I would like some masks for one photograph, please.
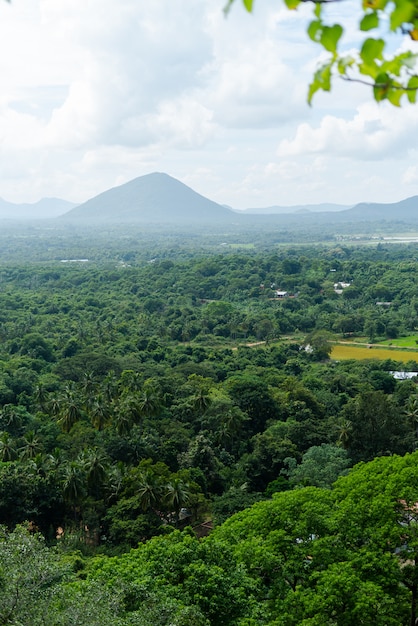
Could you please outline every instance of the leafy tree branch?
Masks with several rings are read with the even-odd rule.
[[[364,34],[356,52],[347,54],[341,50],[345,31],[344,23],[328,24],[325,5],[343,0],[283,0],[289,10],[297,10],[300,5],[313,2],[313,18],[307,27],[307,34],[310,39],[321,46],[327,54],[327,58],[319,65],[308,88],[308,101],[310,105],[317,91],[331,91],[333,78],[337,76],[347,81],[365,84],[371,87],[374,99],[378,102],[388,100],[393,106],[400,106],[404,95],[411,104],[416,102],[418,83],[417,63],[418,51],[410,50],[392,53],[388,49],[390,35],[396,33],[403,38],[407,38],[415,44],[418,40],[418,2],[414,0],[396,0],[392,2],[385,0],[363,0],[361,7],[362,12],[358,24],[358,32]],[[242,0],[247,11],[252,12],[255,4],[253,0]],[[229,0],[224,11],[228,12],[235,0]]]

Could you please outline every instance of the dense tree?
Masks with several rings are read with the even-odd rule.
[[[47,535],[53,526],[58,524],[63,519],[63,513],[60,490],[57,479],[53,472],[49,472],[45,475],[37,471],[32,458],[31,462],[14,461],[0,464],[0,523],[12,527],[27,520],[38,526]]]
[[[290,458],[288,473],[289,481],[292,486],[314,486],[328,488],[333,484],[340,475],[347,473],[351,463],[347,453],[343,448],[330,444],[321,444],[321,446],[313,446],[303,455],[301,463],[297,466],[295,458]]]
[[[347,449],[351,457],[355,460],[369,460],[378,455],[387,454],[394,452],[402,453],[410,449],[410,436],[405,418],[394,404],[391,398],[386,395],[381,391],[362,392],[347,403],[343,410],[343,417],[350,422],[350,432]]]
[[[366,320],[375,322],[375,340],[383,338],[392,323],[402,331],[413,320],[416,264],[411,249],[398,247],[368,248],[332,247],[264,249],[189,252],[173,249],[166,267],[140,262],[118,270],[103,263],[96,266],[47,266],[3,267],[1,280],[0,327],[0,453],[6,485],[14,479],[22,486],[20,502],[13,487],[4,499],[4,521],[10,524],[28,519],[41,520],[43,530],[56,522],[78,531],[83,524],[103,537],[101,549],[117,550],[117,544],[132,545],[177,524],[178,506],[168,505],[169,485],[183,502],[182,490],[190,496],[188,505],[194,524],[207,501],[225,501],[221,515],[230,514],[255,500],[289,488],[289,461],[304,471],[303,454],[337,444],[336,458],[347,454],[356,461],[414,449],[413,400],[415,393],[414,381],[396,381],[389,371],[418,368],[412,361],[405,366],[392,361],[340,361],[318,358],[301,348],[306,332],[328,343],[327,331],[354,333],[362,333]],[[158,503],[142,510],[139,479],[131,473],[139,465],[144,475],[149,469],[160,493]],[[335,294],[329,269],[357,287],[355,300]],[[258,344],[257,335],[270,325],[289,334],[283,340]],[[296,292],[293,298],[274,299],[271,285],[285,285],[285,280]],[[209,302],[198,293],[202,279],[209,281],[205,286],[218,301]],[[141,308],[143,297],[157,298],[161,303],[152,311]],[[291,483],[308,483],[317,479],[316,467]],[[46,345],[52,351],[48,360],[28,349]],[[393,305],[377,307],[375,299],[387,294],[393,299]],[[182,330],[175,339],[166,331],[174,323]],[[63,354],[74,337],[78,343],[71,356]],[[181,335],[185,324],[190,330],[187,342]],[[154,469],[160,460],[166,464],[164,471]],[[136,489],[127,489],[127,475]],[[350,319],[348,327],[338,321]],[[51,499],[45,494],[50,485]],[[325,482],[332,482],[332,471]]]

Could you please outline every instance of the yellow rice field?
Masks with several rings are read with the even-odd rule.
[[[392,359],[396,361],[407,362],[415,359],[418,363],[418,351],[409,350],[407,351],[393,349],[379,348],[370,348],[358,346],[344,345],[336,345],[332,347],[331,358],[337,360],[358,359],[356,360],[367,359],[377,359],[381,360],[388,359]]]

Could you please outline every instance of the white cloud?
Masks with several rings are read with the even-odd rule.
[[[411,163],[418,120],[418,107],[405,107],[400,111],[367,103],[371,96],[365,88],[336,82],[332,95],[318,94],[311,109],[306,104],[306,89],[321,50],[303,34],[312,9],[308,5],[291,12],[275,0],[258,1],[250,16],[237,1],[227,19],[223,15],[224,0],[122,0],[27,0],[0,4],[0,171],[0,196],[16,201],[33,201],[44,195],[55,195],[81,201],[105,189],[151,171],[166,171],[217,201],[239,207],[326,201],[360,200],[403,195],[402,184],[412,193],[418,191],[415,166]],[[345,36],[349,47],[356,35],[350,4],[326,7],[329,12],[350,19]],[[379,171],[376,176],[364,171],[364,159],[379,160]]]
[[[406,185],[417,185],[418,183],[418,166],[414,165],[411,165],[406,168],[402,178],[402,183]]]
[[[346,119],[332,115],[325,115],[318,126],[314,129],[310,124],[304,123],[299,125],[293,139],[285,139],[280,142],[278,149],[278,156],[294,156],[307,154],[323,154],[354,158],[361,160],[383,160],[397,153],[405,154],[416,145],[415,134],[418,129],[418,108],[405,104],[402,115],[395,109],[386,103],[378,104],[370,102],[358,107],[355,115],[350,119]]]

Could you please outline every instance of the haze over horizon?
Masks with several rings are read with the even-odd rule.
[[[379,221],[379,219],[395,221],[402,220],[415,223],[418,216],[418,195],[409,197],[393,203],[362,202],[351,205],[328,203],[289,205],[274,205],[263,207],[247,207],[243,209],[236,209],[224,203],[218,203],[194,190],[177,179],[164,172],[153,172],[135,178],[123,184],[111,187],[81,203],[72,203],[62,198],[46,197],[34,203],[10,203],[0,197],[0,220],[29,220],[48,219],[67,216],[77,220],[84,218],[125,222],[143,220],[155,223],[198,221],[202,219],[216,220],[234,216],[299,216],[302,220],[309,215],[322,219],[326,215],[344,214],[357,220],[366,220]]]
[[[279,205],[261,208],[248,207],[244,210],[237,210],[225,204],[218,203],[200,194],[177,179],[165,173],[154,172],[136,178],[121,185],[109,188],[80,204],[74,204],[58,198],[45,198],[36,203],[25,203],[17,204],[9,203],[0,198],[0,220],[22,221],[66,217],[72,220],[124,223],[140,221],[150,223],[191,225],[203,221],[214,223],[228,222],[237,225],[236,218],[263,218],[286,217],[291,218],[294,227],[296,219],[302,223],[309,219],[311,225],[328,221],[328,225],[347,220],[377,222],[386,221],[398,223],[402,221],[411,225],[416,223],[418,216],[418,196],[412,196],[395,203],[358,203],[352,206],[326,203],[287,206]],[[260,226],[266,222],[257,222]]]
[[[395,202],[418,194],[417,151],[415,137],[418,130],[418,107],[406,104],[399,111],[385,103],[375,104],[366,88],[337,81],[331,95],[319,94],[311,108],[306,103],[307,85],[318,62],[320,49],[306,38],[305,27],[310,7],[291,13],[276,0],[256,1],[254,15],[248,15],[238,1],[226,20],[222,12],[225,0],[161,0],[157,3],[127,0],[121,5],[110,0],[74,1],[28,0],[24,3],[0,3],[0,72],[3,80],[0,96],[0,164],[1,172],[0,197],[13,203],[33,203],[51,195],[80,204],[110,188],[155,171],[166,172],[211,200],[238,209],[278,205],[289,206],[325,203],[352,205],[361,202]],[[353,14],[355,5],[351,1],[326,9],[340,17]],[[348,29],[345,40],[348,50],[356,34]],[[394,45],[406,45],[398,38]]]

